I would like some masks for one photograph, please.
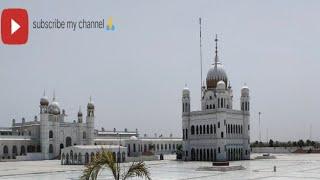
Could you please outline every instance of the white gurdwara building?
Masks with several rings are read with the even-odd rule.
[[[227,74],[218,58],[217,49],[217,38],[215,38],[216,43],[214,64],[210,68],[207,74],[206,81],[206,86],[202,86],[201,111],[191,111],[190,106],[191,101],[189,88],[185,87],[182,93],[182,119],[184,159],[194,161],[226,161],[250,159],[250,136],[249,132],[250,128],[250,105],[249,88],[246,86],[242,87],[240,102],[241,110],[233,109],[233,95],[231,86],[228,80]]]

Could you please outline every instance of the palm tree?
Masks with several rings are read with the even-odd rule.
[[[113,176],[115,180],[121,180],[119,179],[125,180],[128,178],[137,176],[138,177],[144,177],[149,180],[151,180],[151,179],[149,171],[144,162],[141,161],[136,163],[134,161],[125,172],[120,172],[125,170],[120,167],[120,162],[116,162],[116,158],[113,156],[112,152],[103,150],[101,152],[96,154],[90,163],[86,165],[85,169],[83,170],[83,174],[80,179],[87,180],[96,180],[99,173],[99,172],[105,168],[109,169],[112,173]]]

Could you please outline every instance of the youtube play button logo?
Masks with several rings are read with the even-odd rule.
[[[1,20],[1,34],[2,40],[4,44],[13,44],[15,45],[20,44],[24,44],[27,42],[28,38],[28,30],[29,32],[28,23],[28,14],[26,10],[24,9],[5,9],[2,11]]]

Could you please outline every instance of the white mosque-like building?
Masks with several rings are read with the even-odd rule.
[[[183,151],[184,149],[183,159],[193,161],[221,161],[244,160],[250,159],[250,136],[249,132],[250,128],[250,103],[249,88],[245,86],[241,88],[240,110],[233,109],[233,92],[226,72],[218,57],[217,44],[218,38],[215,39],[216,45],[214,63],[210,68],[207,74],[206,81],[206,86],[203,85],[202,89],[201,110],[199,111],[191,111],[190,107],[191,99],[190,92],[187,87],[184,88],[182,94],[182,121],[183,143]]]
[[[165,137],[161,135],[147,136],[140,137],[137,129],[134,131],[129,131],[125,127],[123,131],[112,130],[107,132],[103,127],[101,130],[95,129],[95,106],[91,98],[87,105],[85,115],[80,108],[75,117],[76,120],[68,121],[70,117],[57,101],[54,94],[51,103],[45,95],[40,99],[39,114],[31,121],[27,121],[23,117],[21,122],[17,122],[13,118],[11,127],[0,128],[0,161],[17,160],[38,160],[61,159],[62,164],[87,164],[95,154],[103,148],[108,151],[112,151],[119,160],[124,161],[131,157],[152,156],[171,154],[175,153],[178,148],[182,143],[182,139],[171,136]]]

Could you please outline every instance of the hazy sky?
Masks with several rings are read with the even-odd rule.
[[[320,1],[314,1],[227,1],[140,1],[100,1],[26,1],[0,1],[0,8],[19,7],[28,9],[30,22],[41,19],[52,20],[56,18],[68,20],[92,19],[96,20],[112,16],[116,29],[113,33],[100,30],[71,31],[67,30],[37,30],[31,29],[28,44],[23,46],[6,46],[1,43],[0,52],[1,56],[0,71],[1,92],[0,97],[0,126],[9,126],[13,117],[20,123],[22,116],[30,120],[39,112],[39,101],[45,89],[51,100],[54,88],[58,100],[62,108],[66,109],[69,121],[74,121],[80,104],[84,113],[90,94],[96,104],[96,128],[139,129],[140,133],[157,133],[181,135],[181,92],[186,82],[191,90],[192,109],[197,111],[200,107],[199,29],[198,18],[203,17],[203,42],[204,78],[213,60],[214,34],[219,33],[219,56],[226,70],[234,91],[234,108],[239,108],[240,87],[245,83],[249,86],[251,98],[251,140],[256,140],[258,136],[258,111],[262,112],[261,121],[263,141],[268,128],[269,138],[281,140],[309,138],[311,124],[313,140],[319,140],[320,129],[319,109],[320,105],[319,88],[320,52],[319,48],[320,36]]]

